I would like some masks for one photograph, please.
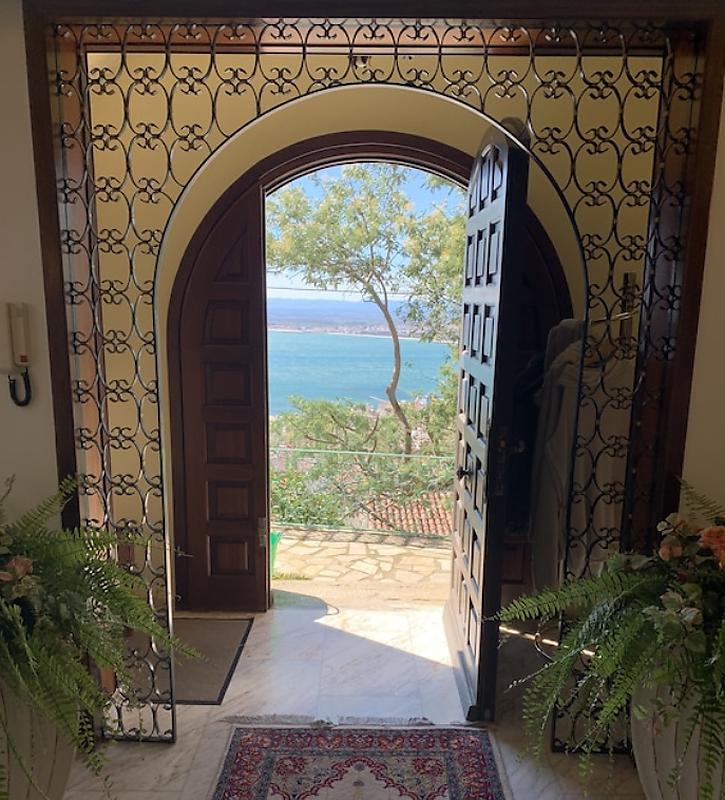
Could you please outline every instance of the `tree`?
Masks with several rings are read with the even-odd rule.
[[[426,341],[445,341],[457,352],[461,313],[462,282],[461,278],[465,248],[464,193],[460,188],[437,176],[430,174],[424,179],[428,190],[442,196],[441,200],[432,204],[426,216],[409,218],[407,246],[408,261],[405,270],[411,289],[405,305],[405,319],[413,325],[419,337]]]
[[[309,191],[295,182],[269,196],[267,207],[267,262],[269,272],[299,276],[310,287],[329,290],[355,290],[380,309],[391,338],[393,367],[385,393],[403,434],[403,453],[412,453],[412,424],[409,411],[397,396],[401,369],[400,336],[393,301],[404,296],[403,319],[413,324],[420,337],[454,343],[458,336],[461,267],[464,248],[464,223],[461,208],[449,208],[447,196],[421,217],[416,211],[408,190],[421,171],[391,163],[352,163],[342,167],[339,177],[320,172],[314,173],[308,179]],[[430,191],[447,195],[455,189],[452,184],[430,175],[425,180]]]

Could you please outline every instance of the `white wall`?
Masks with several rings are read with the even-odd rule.
[[[1,0],[0,5],[0,74],[5,76],[0,86],[0,104],[4,112],[0,133],[0,171],[3,187],[0,197],[0,307],[0,324],[3,334],[0,338],[0,362],[7,362],[7,345],[5,303],[17,301],[30,303],[31,370],[33,399],[27,407],[16,407],[9,397],[6,375],[0,375],[0,482],[13,473],[17,476],[8,507],[10,512],[23,510],[55,489],[57,485],[54,426],[52,415],[50,378],[33,163],[30,131],[28,94],[25,76],[25,53],[22,32],[21,0]]]

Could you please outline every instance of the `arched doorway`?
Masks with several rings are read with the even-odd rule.
[[[176,592],[179,608],[186,610],[264,611],[269,604],[267,464],[266,427],[267,423],[265,325],[264,314],[263,193],[319,166],[354,160],[391,160],[427,169],[466,185],[473,164],[469,154],[425,138],[380,131],[357,131],[306,140],[269,157],[247,172],[215,203],[191,239],[175,281],[171,297],[168,327],[170,395],[180,400],[171,407],[172,458],[174,479],[175,545],[184,554],[176,560]],[[572,312],[571,297],[559,259],[546,231],[530,207],[525,212],[526,261],[518,301],[521,321],[516,346],[516,367],[520,369],[533,354],[543,350],[548,330]],[[508,542],[507,564],[509,581],[522,584],[526,576],[525,542]]]

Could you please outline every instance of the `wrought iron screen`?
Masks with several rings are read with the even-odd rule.
[[[161,621],[170,624],[169,528],[164,512],[168,487],[164,485],[154,285],[157,260],[169,217],[184,187],[215,150],[253,121],[276,107],[343,84],[392,84],[443,95],[497,120],[516,116],[525,122],[533,152],[551,173],[573,212],[587,262],[584,308],[588,331],[564,535],[565,572],[580,575],[622,540],[642,548],[649,546],[650,518],[661,484],[658,468],[669,363],[675,346],[687,217],[686,179],[697,128],[698,92],[702,71],[701,32],[694,28],[650,24],[500,25],[481,21],[300,19],[208,24],[107,23],[54,25],[55,59],[50,72],[58,151],[58,183],[78,461],[84,483],[85,517],[120,531],[143,531],[149,542],[145,551],[128,547],[119,556],[146,579],[149,600]],[[130,651],[140,679],[116,694],[115,733],[120,737],[173,741],[175,730],[172,671],[169,658],[150,643]],[[560,719],[557,741],[566,743],[570,733]]]

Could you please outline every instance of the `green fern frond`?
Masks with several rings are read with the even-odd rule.
[[[12,532],[21,534],[45,528],[54,518],[58,516],[74,493],[78,485],[78,479],[74,476],[68,476],[61,483],[57,491],[20,516],[8,526]],[[7,491],[2,499],[3,501],[7,496]]]
[[[180,644],[156,618],[148,600],[144,579],[121,566],[113,557],[119,545],[131,543],[149,546],[140,536],[124,536],[123,541],[111,531],[97,528],[55,529],[57,515],[78,486],[73,477],[62,483],[57,493],[10,523],[2,523],[3,542],[9,540],[12,553],[30,559],[33,569],[17,585],[23,596],[0,593],[0,676],[17,695],[48,720],[74,745],[79,755],[94,772],[100,772],[102,760],[96,749],[90,718],[108,708],[112,700],[89,671],[88,662],[113,669],[120,682],[134,683],[127,651],[128,631],[137,631],[152,640],[160,652],[177,650],[192,657],[199,654]],[[12,743],[12,733],[0,707],[0,730]],[[5,789],[0,773],[0,800]],[[3,559],[11,558],[6,548]],[[0,497],[0,519],[3,511]]]
[[[725,715],[722,711],[716,712],[718,706],[715,687],[711,686],[703,686],[700,692],[696,712],[691,718],[693,722],[697,722],[700,727],[699,754],[704,767],[702,776],[701,795],[705,798],[714,798],[714,777],[718,769],[722,768],[723,750],[723,740],[722,733],[725,722]]]
[[[725,708],[725,618],[721,623],[713,638],[710,656],[710,662],[712,669],[713,684],[718,692],[718,701]]]
[[[693,515],[706,520],[711,524],[720,519],[725,519],[725,507],[708,497],[696,491],[688,482],[681,480],[682,494],[686,506]]]
[[[664,584],[663,576],[645,571],[623,571],[606,571],[596,576],[572,580],[559,587],[544,590],[533,595],[525,596],[515,599],[499,613],[498,619],[503,622],[511,622],[517,620],[551,619],[566,611],[575,611],[586,614],[607,598],[621,597],[623,601],[634,593],[645,591],[647,586],[651,586],[651,594]]]

